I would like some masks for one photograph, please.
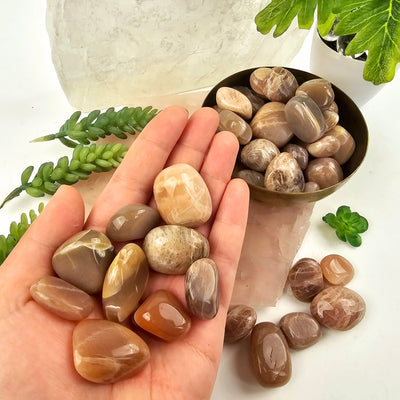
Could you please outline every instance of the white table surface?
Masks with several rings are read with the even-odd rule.
[[[363,322],[348,332],[324,331],[321,341],[307,350],[292,352],[293,373],[291,381],[283,388],[265,389],[258,385],[250,372],[246,343],[225,347],[212,400],[239,399],[260,400],[297,399],[352,399],[400,399],[400,382],[398,370],[400,355],[399,336],[400,316],[400,266],[398,260],[399,230],[400,165],[398,159],[400,145],[399,116],[400,72],[397,77],[361,108],[369,129],[370,141],[367,157],[358,172],[342,189],[316,204],[310,229],[296,258],[311,257],[319,260],[327,254],[338,253],[348,258],[354,265],[356,272],[354,279],[347,285],[361,294],[367,303],[367,312]],[[0,197],[4,198],[19,182],[20,173],[28,165],[38,166],[45,161],[56,160],[67,151],[57,143],[32,144],[28,141],[40,135],[54,132],[74,110],[67,101],[59,84],[52,64],[45,22],[45,1],[1,1],[0,6],[0,127],[0,154],[1,164]],[[361,248],[353,248],[335,238],[333,232],[321,220],[322,216],[344,204],[368,218],[370,229],[364,235]],[[37,206],[40,200],[23,195],[5,206],[0,212],[0,233],[6,234],[11,221],[18,220],[21,213]],[[278,321],[286,312],[307,310],[308,306],[295,301],[290,293],[285,293],[276,307],[258,310],[259,321]],[[308,37],[299,55],[293,61],[291,66],[307,70],[309,66],[310,41]]]

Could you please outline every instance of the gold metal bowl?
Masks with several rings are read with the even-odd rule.
[[[339,124],[345,128],[353,137],[355,141],[356,147],[352,157],[342,166],[344,179],[338,183],[330,187],[313,192],[286,193],[276,192],[249,184],[251,195],[252,198],[263,202],[286,203],[301,203],[314,202],[322,199],[334,192],[347,183],[360,166],[366,155],[368,143],[368,129],[364,118],[360,110],[350,97],[341,90],[332,84],[335,94],[335,100],[339,109]],[[208,94],[203,103],[203,107],[212,107],[216,105],[216,92],[221,87],[245,86],[251,88],[249,83],[250,75],[258,67],[241,71],[229,76],[217,84]],[[321,78],[322,77],[301,70],[285,67],[295,76],[300,86],[304,82],[311,79]],[[234,177],[239,170],[244,168],[238,157],[233,175]]]

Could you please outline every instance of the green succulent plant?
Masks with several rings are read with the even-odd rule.
[[[264,34],[268,33],[276,26],[272,36],[277,37],[283,34],[289,27],[297,15],[300,29],[310,29],[314,22],[316,10],[317,10],[317,26],[321,36],[325,36],[333,26],[335,20],[334,33],[339,36],[356,34],[344,51],[346,55],[354,55],[364,52],[368,53],[363,74],[364,79],[377,85],[391,81],[394,77],[397,63],[400,62],[400,0],[273,0],[255,16],[255,22],[259,31]]]

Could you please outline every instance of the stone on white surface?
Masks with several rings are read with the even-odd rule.
[[[273,38],[271,33],[265,36],[257,32],[254,17],[268,2],[264,0],[112,0],[101,2],[93,0],[47,0],[47,25],[52,51],[53,62],[61,85],[70,103],[75,107],[84,111],[95,108],[123,105],[132,105],[138,98],[176,93],[212,86],[225,77],[241,69],[264,65],[284,65],[290,62],[300,48],[307,34],[307,30],[299,30],[295,23],[281,38]]]
[[[255,307],[264,306],[274,306],[282,294],[291,265],[296,254],[301,245],[309,226],[314,203],[296,204],[288,206],[265,203],[250,199],[249,213],[247,227],[232,298],[231,304],[244,304]]]

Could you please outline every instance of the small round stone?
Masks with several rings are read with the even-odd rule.
[[[129,329],[117,323],[105,320],[87,319],[78,323],[74,329],[73,334],[73,352],[74,364],[77,371],[84,379],[96,383],[107,384],[131,377],[141,371],[146,365],[150,358],[150,351],[146,343],[135,333]]]
[[[272,101],[280,102],[285,103],[291,98],[295,95],[296,90],[298,87],[298,83],[294,75],[288,70],[284,68],[280,67],[273,67],[271,72],[268,77],[265,81],[265,85],[263,91],[267,98]]]
[[[302,312],[294,312],[285,315],[280,319],[279,326],[287,340],[289,347],[297,350],[309,347],[317,342],[321,336],[321,328],[318,322],[309,314]]]
[[[290,143],[289,143],[283,147],[282,152],[286,152],[292,155],[298,163],[301,169],[303,170],[307,167],[308,163],[308,158],[309,158],[307,149],[304,147],[296,144]]]
[[[360,295],[354,291],[346,287],[340,286],[332,286],[326,288],[317,295],[313,300],[310,307],[311,313],[312,315],[320,324],[332,329],[344,331],[352,328],[358,324],[363,318],[365,314],[366,306],[364,301]]]
[[[267,80],[270,75],[272,71],[272,68],[264,67],[255,70],[251,73],[250,78],[250,85],[253,90],[259,95],[265,98],[264,89],[266,80]]]
[[[229,131],[233,133],[237,137],[239,144],[244,145],[250,142],[252,135],[252,130],[249,124],[242,118],[240,116],[229,110],[222,110],[219,114],[219,120],[218,131]]]
[[[185,293],[186,303],[191,313],[195,316],[202,319],[210,319],[214,318],[218,311],[219,305],[219,275],[217,267],[214,261],[208,258],[201,258],[193,263],[186,272],[185,277]]]
[[[191,227],[197,227],[203,224],[210,218],[212,210],[212,205],[210,193],[205,182],[197,170],[188,164],[178,163],[166,168],[159,173],[155,179],[153,187],[153,191],[158,210],[165,222],[171,225],[181,225]]]
[[[334,285],[345,285],[351,281],[354,276],[354,269],[351,263],[347,259],[342,256],[336,254],[332,254],[323,258],[320,263],[323,275],[326,280],[330,283]]]
[[[320,291],[324,289],[324,282],[321,268],[318,262],[311,258],[302,258],[294,264],[294,266],[289,270],[288,280],[294,295],[298,300],[305,302],[311,301]]]
[[[330,130],[325,134],[335,136],[339,140],[340,144],[340,149],[332,156],[341,166],[348,161],[354,153],[356,145],[354,139],[348,131],[340,125],[336,125],[335,127]]]
[[[240,116],[245,119],[250,119],[252,116],[252,105],[249,99],[243,94],[239,91],[229,87],[222,87],[217,90],[216,96],[216,101],[218,106],[223,110],[229,110],[234,112]]]
[[[262,173],[249,169],[242,169],[244,170],[240,170],[237,174],[237,177],[242,179],[248,183],[249,184],[251,184],[255,186],[264,187],[264,176]]]
[[[259,172],[265,172],[267,168],[270,163],[280,152],[276,145],[270,141],[266,139],[255,139],[243,147],[240,153],[241,162],[249,168]]]
[[[335,96],[331,83],[325,79],[312,79],[305,82],[296,89],[296,95],[307,95],[313,99],[320,108],[325,109],[331,105],[334,100]]]
[[[314,157],[318,158],[327,157],[333,156],[340,148],[340,143],[339,139],[332,135],[326,135],[314,142],[307,145],[306,144],[306,148],[310,154]]]
[[[238,341],[248,336],[251,332],[253,328],[256,323],[257,317],[257,313],[252,307],[240,304],[230,306],[228,311],[227,316],[225,327],[225,331],[224,340],[227,343],[233,343]]]
[[[328,157],[324,157],[322,158],[318,158],[310,161],[304,173],[307,181],[311,181],[317,183],[321,189],[327,188],[336,184],[343,180],[343,173],[342,169],[339,164],[334,158]]]

